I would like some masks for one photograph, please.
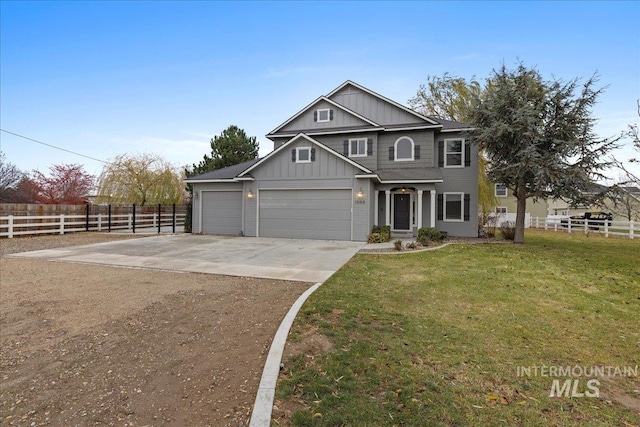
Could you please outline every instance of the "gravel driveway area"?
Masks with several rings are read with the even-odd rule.
[[[170,426],[242,426],[247,424],[270,343],[280,322],[292,304],[311,284],[299,282],[51,262],[37,259],[0,258],[0,425]],[[0,255],[13,253],[133,238],[138,236],[94,233],[78,233],[61,236],[44,236],[0,240]]]

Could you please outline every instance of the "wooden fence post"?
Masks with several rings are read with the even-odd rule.
[[[158,229],[158,234],[162,233],[161,232],[162,215],[161,208],[162,205],[160,204],[158,204],[158,225],[157,223]]]
[[[97,222],[98,220],[97,228],[98,226],[98,231],[101,231],[102,229],[102,213],[100,213],[99,212]]]
[[[8,238],[13,238],[13,229],[14,219],[13,215],[9,215],[8,220]]]
[[[630,239],[634,240],[634,222],[635,221],[631,220],[629,222],[629,235]]]
[[[111,226],[112,214],[111,204],[109,204],[108,207],[108,231],[110,234],[111,230]]]
[[[136,232],[136,204],[134,203],[132,208],[132,231],[134,235]]]
[[[64,214],[60,214],[60,228],[59,226],[60,231],[59,234],[62,235],[64,234]]]
[[[172,231],[175,235],[176,225],[176,206],[175,202],[172,206]]]
[[[610,221],[606,220],[605,219],[604,226],[605,237],[609,237],[608,227],[609,223],[609,222]]]
[[[85,206],[86,215],[85,226],[85,231],[89,231],[90,212],[90,206],[91,205],[87,204]]]

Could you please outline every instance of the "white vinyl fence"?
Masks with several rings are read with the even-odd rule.
[[[174,218],[173,212],[153,213],[141,213],[135,214],[131,213],[107,215],[103,213],[87,215],[71,215],[67,214],[38,216],[24,215],[18,215],[0,216],[0,237],[12,238],[16,236],[43,234],[62,234],[83,231],[115,231],[130,230],[134,233],[138,230],[147,232],[157,230],[157,231],[170,229],[175,232],[175,227],[184,225],[186,213],[176,213]]]
[[[535,217],[531,219],[531,228],[535,228],[549,230],[588,234],[593,233],[601,234],[606,237],[615,236],[633,239],[640,236],[640,223],[632,221],[611,221],[599,219],[572,219],[567,217],[551,216],[545,218]]]

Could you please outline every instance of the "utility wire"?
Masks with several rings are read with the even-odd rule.
[[[89,159],[103,163],[107,164],[111,163],[106,161],[75,152],[70,150],[40,141],[12,132],[0,128],[0,131],[9,134],[40,144],[56,149],[69,153]]]

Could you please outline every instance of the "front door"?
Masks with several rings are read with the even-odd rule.
[[[394,194],[394,199],[393,222],[395,230],[410,230],[410,194]]]

